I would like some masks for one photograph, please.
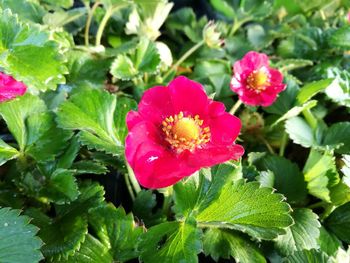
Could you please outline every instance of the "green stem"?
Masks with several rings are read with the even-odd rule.
[[[230,110],[229,113],[232,115],[234,115],[238,108],[242,105],[242,102],[239,98],[237,101]]]
[[[124,173],[124,177],[127,188],[129,193],[132,200],[133,202],[135,199],[135,195],[132,187],[130,181],[128,174],[129,173]]]
[[[317,120],[312,113],[310,109],[306,109],[302,111],[303,114],[306,120],[313,130],[315,130],[317,127]]]
[[[251,20],[251,18],[252,17],[248,16],[239,21],[236,19],[234,19],[234,22],[230,31],[228,35],[229,36],[233,36],[240,27],[245,23]]]
[[[275,152],[271,145],[269,143],[263,136],[259,135],[258,136],[258,137],[265,145],[269,151],[272,155],[275,155]]]
[[[101,44],[101,40],[103,33],[104,30],[110,17],[111,17],[113,13],[113,9],[107,9],[105,14],[98,28],[98,30],[96,36],[96,40],[95,45],[98,46]]]
[[[286,132],[284,132],[282,138],[282,142],[280,147],[279,156],[282,156],[283,158],[284,155],[288,140],[288,136]]]
[[[168,215],[168,214],[170,207],[172,199],[173,187],[171,186],[169,187],[168,187],[164,193],[164,200],[162,209],[163,213],[163,214]]]
[[[88,15],[85,28],[84,37],[85,41],[85,45],[88,46],[89,44],[89,32],[92,20],[93,15],[95,11],[100,4],[99,0],[98,2],[97,0],[92,7],[93,8],[89,9]]]
[[[323,201],[319,201],[321,202],[318,202],[308,206],[308,208],[312,209],[316,208],[323,207],[326,205],[327,205],[327,203]]]
[[[168,71],[164,76],[163,79],[165,79],[170,75],[172,71],[178,69],[176,68],[184,62],[184,61],[204,44],[204,40],[202,40],[191,48],[185,53],[183,55]]]
[[[126,163],[126,166],[128,171],[129,179],[132,185],[134,190],[136,193],[137,195],[142,190],[137,180],[136,179],[135,175],[133,171],[128,163]]]

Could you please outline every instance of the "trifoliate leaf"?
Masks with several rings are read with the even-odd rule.
[[[242,234],[236,231],[219,229],[213,229],[209,229],[204,233],[203,240],[203,249],[205,254],[211,256],[216,262],[220,258],[227,259],[234,258],[236,262],[249,263],[264,263],[267,261],[255,244]]]
[[[0,208],[0,261],[8,263],[36,263],[42,260],[43,257],[40,251],[40,247],[42,246],[42,242],[36,235],[38,228],[30,224],[29,225],[30,220],[29,217],[20,215],[20,210],[12,210],[9,208]]]
[[[116,110],[116,97],[102,90],[94,90],[90,89],[75,94],[67,101],[61,104],[58,110],[57,117],[57,121],[60,127],[71,130],[76,130],[80,131],[78,134],[79,139],[82,144],[100,151],[104,151],[113,155],[119,155],[122,151],[122,146],[123,142],[118,137],[118,130],[115,124],[115,117],[118,113]]]
[[[143,75],[144,73],[155,74],[160,64],[160,57],[156,47],[154,43],[147,39],[142,38],[136,48],[127,54],[122,54],[117,57],[113,63],[111,67],[111,74],[115,77],[121,79],[126,80]]]
[[[274,173],[274,179],[272,187],[276,188],[278,192],[286,196],[288,202],[293,204],[298,203],[302,203],[305,199],[307,195],[306,183],[304,182],[304,178],[297,165],[289,160],[282,157],[274,156],[268,156],[261,159],[254,163],[259,170],[268,170]]]
[[[123,262],[139,256],[138,251],[136,251],[136,246],[138,239],[143,232],[143,227],[135,227],[135,223],[132,214],[127,215],[122,207],[117,209],[111,204],[92,209],[89,214],[89,221],[96,234],[104,245],[110,249],[109,253],[113,256],[114,260]]]
[[[330,152],[326,152],[322,153],[316,150],[312,149],[310,152],[309,156],[303,170],[305,181],[307,182],[307,186],[309,193],[327,202],[330,202],[330,192],[329,188],[338,184],[340,179],[336,169],[334,156]]]
[[[314,145],[316,145],[316,140],[314,136],[312,128],[308,125],[304,119],[300,117],[294,117],[287,120],[285,125],[286,131],[291,139],[292,139],[294,143],[299,144],[304,147],[308,148]]]
[[[7,8],[5,11],[0,10],[0,53],[1,55],[0,66],[4,68],[5,72],[11,75],[16,79],[24,82],[28,87],[34,91],[52,89],[56,89],[57,84],[66,82],[63,75],[66,73],[66,69],[61,60],[61,56],[54,41],[49,41],[49,35],[45,32],[39,31],[36,27],[23,24],[18,21],[17,16],[13,15]]]
[[[335,151],[341,154],[350,154],[350,136],[349,138],[350,130],[350,122],[339,122],[341,123],[336,123],[331,126],[326,132],[323,142],[323,145],[335,148]]]
[[[318,216],[309,209],[303,208],[295,209],[291,214],[294,220],[294,224],[287,229],[285,235],[281,235],[277,237],[276,241],[276,246],[282,255],[288,255],[292,254],[296,251],[300,251],[304,249],[309,249],[318,248],[317,240],[320,234],[320,230],[319,229],[321,225],[318,220]]]
[[[257,239],[272,239],[280,234],[284,234],[287,227],[293,223],[293,219],[289,215],[290,209],[289,205],[283,201],[283,195],[272,193],[272,188],[259,188],[259,183],[255,182],[245,183],[242,179],[233,183],[226,184],[221,190],[219,196],[206,206],[199,209],[196,219],[198,223],[204,226],[222,228],[229,228],[245,232]]]
[[[325,222],[327,229],[331,230],[338,238],[347,243],[349,243],[350,241],[350,230],[348,226],[349,226],[350,220],[350,204],[349,202],[335,209],[329,216],[326,220]]]
[[[100,241],[89,234],[87,234],[84,241],[81,245],[79,250],[75,252],[73,256],[71,256],[66,260],[61,260],[58,262],[63,263],[83,263],[81,262],[88,263],[109,263],[113,262],[113,259],[109,252],[109,248],[100,242]]]
[[[289,256],[285,258],[283,262],[290,263],[306,263],[304,262],[311,263],[336,263],[333,258],[332,258],[328,256],[323,252],[315,249],[310,249],[312,250],[307,250],[297,251]]]
[[[191,222],[187,221],[185,222],[168,222],[157,225],[148,229],[148,231],[141,236],[141,240],[139,244],[139,249],[141,253],[141,258],[145,263],[158,262],[168,263],[177,262],[184,262],[193,263],[198,262],[197,254],[201,251],[201,231]]]

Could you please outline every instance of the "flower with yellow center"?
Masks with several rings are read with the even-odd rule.
[[[170,145],[172,149],[179,153],[185,150],[193,151],[197,148],[210,141],[210,127],[203,127],[203,119],[202,121],[197,114],[193,118],[191,115],[184,117],[183,111],[178,114],[173,116],[166,117],[162,124],[163,128],[162,129],[166,135],[165,139]]]
[[[260,93],[262,91],[266,90],[266,87],[270,84],[269,80],[269,76],[267,72],[265,70],[261,69],[260,70],[254,71],[250,74],[249,75],[247,79],[248,88],[256,92],[256,93]]]

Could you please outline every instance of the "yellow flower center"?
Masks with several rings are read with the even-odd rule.
[[[203,120],[200,119],[198,115],[196,115],[193,117],[189,115],[185,117],[182,111],[179,114],[165,118],[165,119],[162,123],[162,129],[165,134],[165,139],[176,152],[180,153],[185,150],[189,150],[192,151],[204,144],[210,141],[210,127],[203,127]]]
[[[259,71],[255,71],[250,74],[247,79],[248,88],[255,91],[257,93],[261,93],[259,92],[264,91],[269,84],[269,78],[268,73],[263,70],[257,70]]]

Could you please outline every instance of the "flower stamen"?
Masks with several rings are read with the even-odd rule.
[[[250,89],[256,92],[257,93],[259,93],[265,90],[270,83],[269,80],[269,76],[267,72],[265,70],[261,69],[260,70],[256,70],[251,73],[247,78],[247,84],[248,89]]]
[[[197,148],[210,141],[211,136],[209,127],[203,127],[203,120],[201,120],[199,115],[192,116],[190,115],[185,117],[182,111],[179,114],[165,118],[162,124],[162,129],[166,135],[165,139],[176,152],[180,153],[185,150],[193,151]]]

